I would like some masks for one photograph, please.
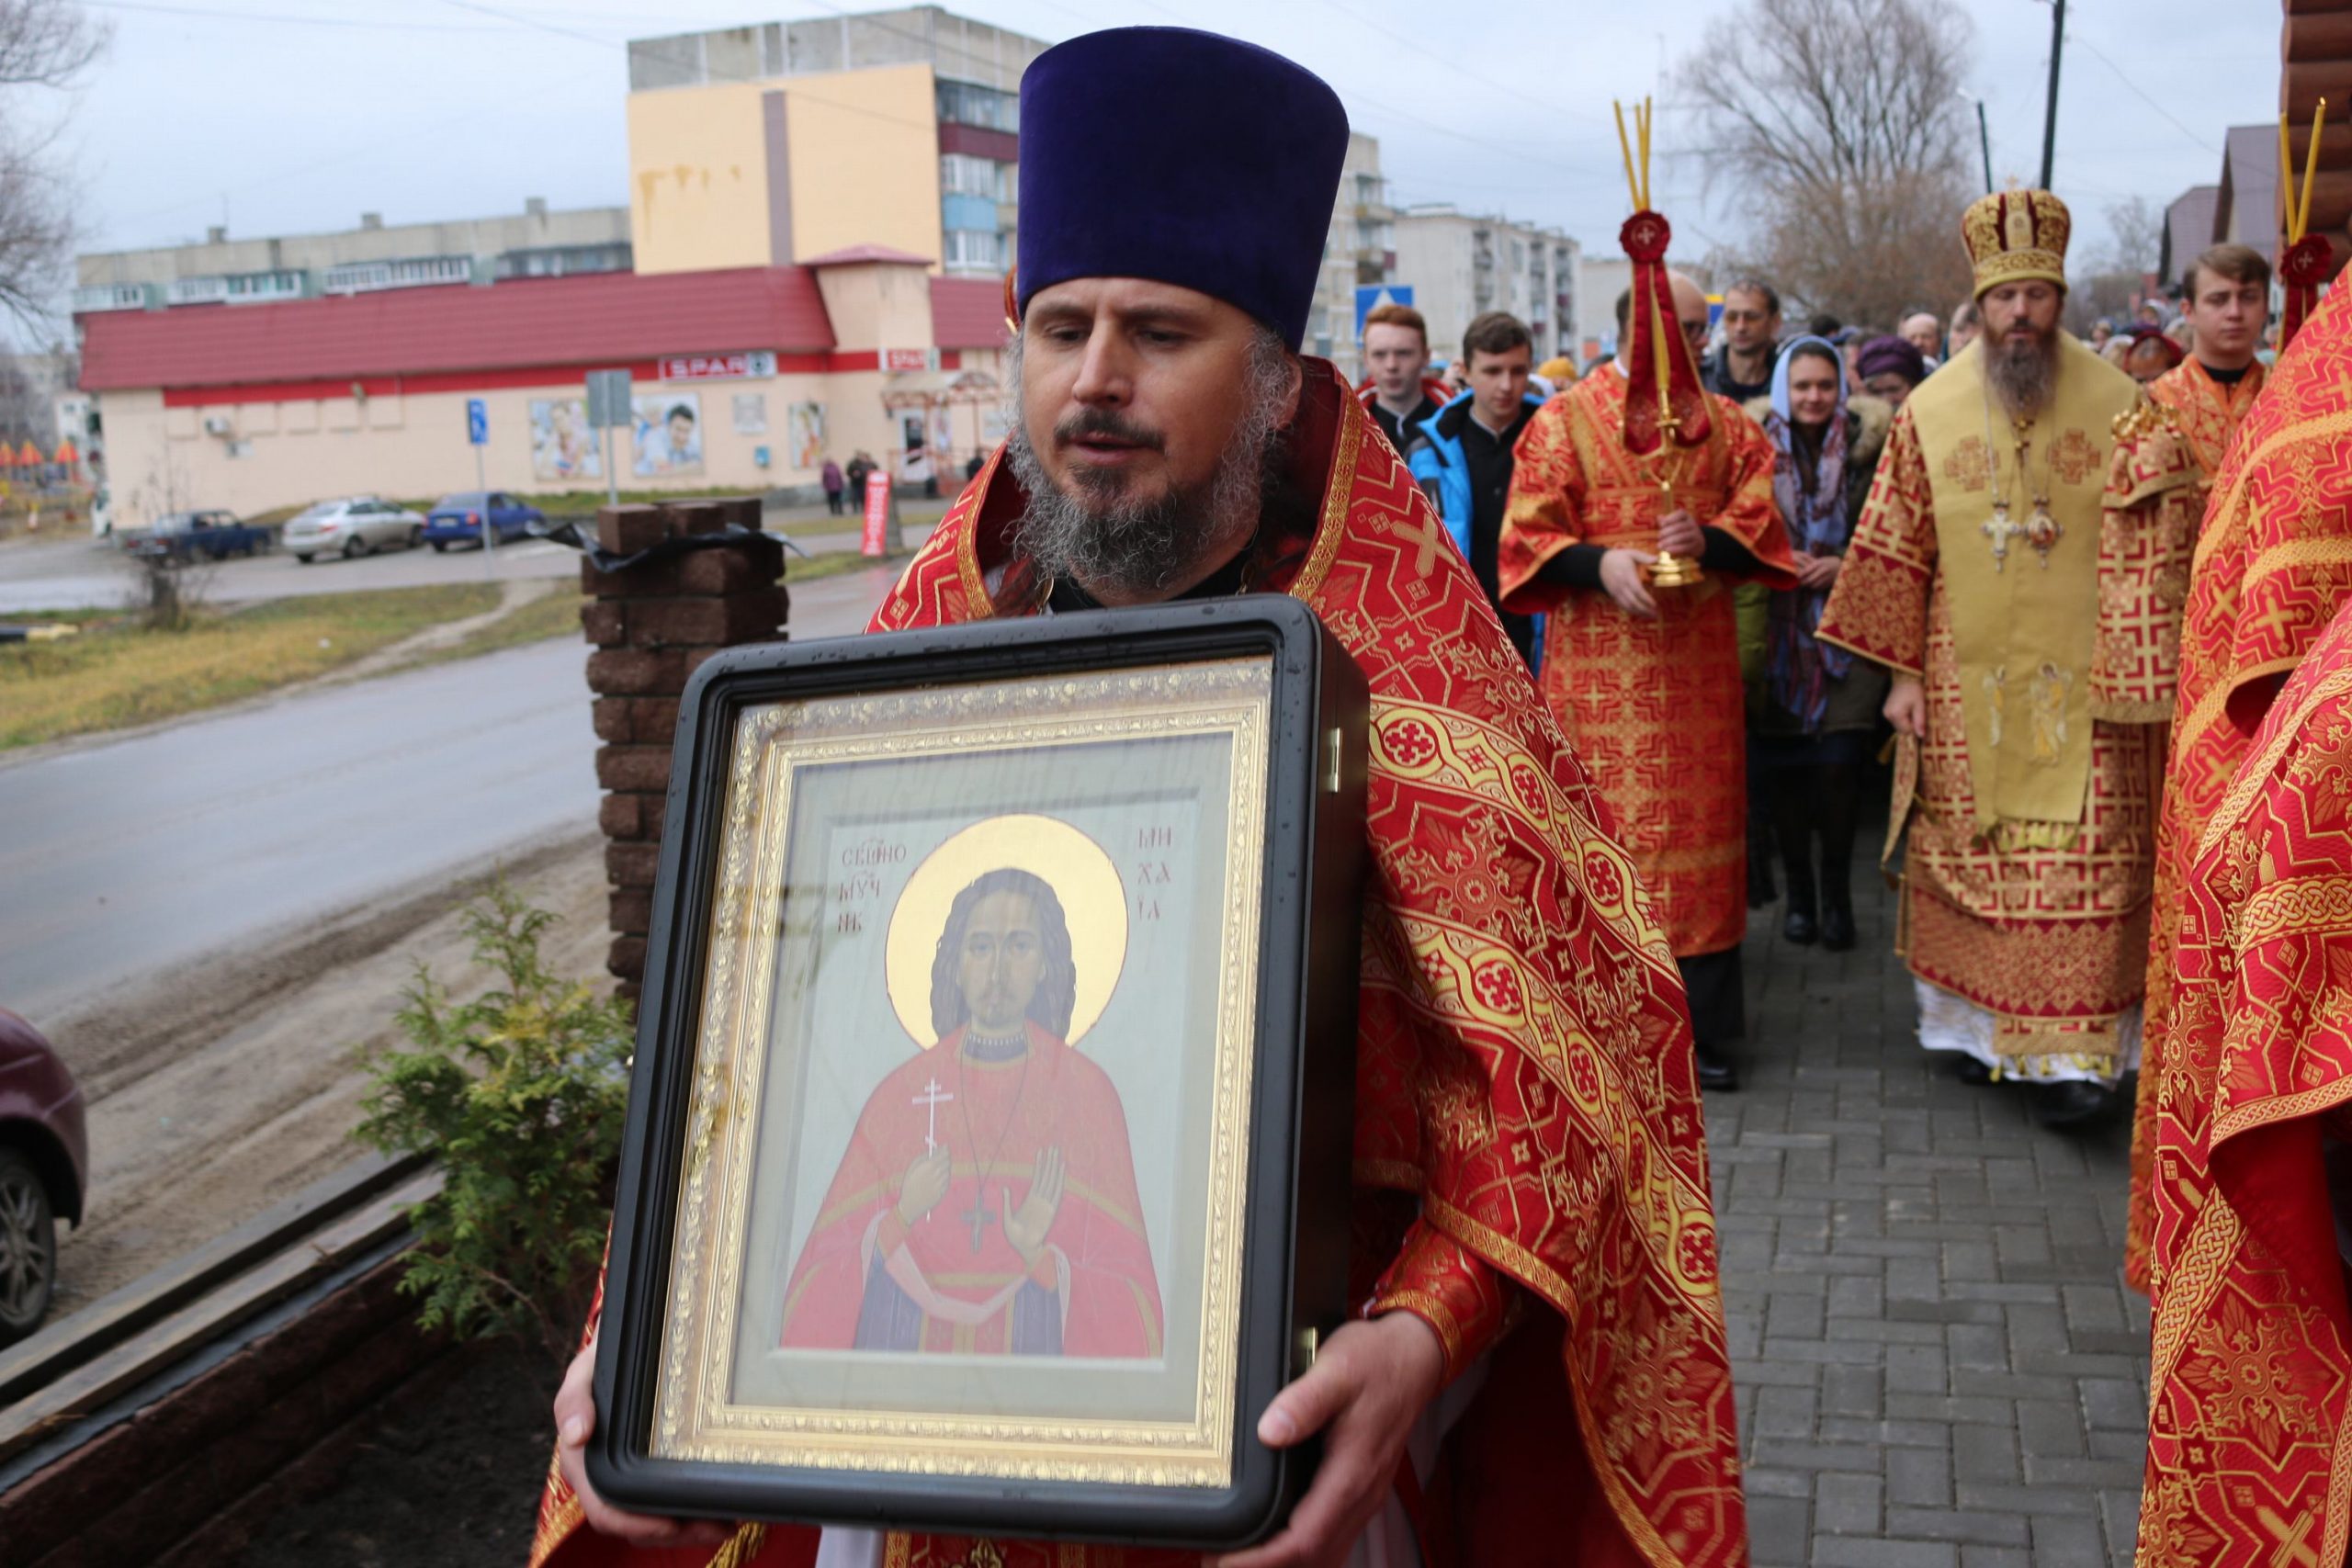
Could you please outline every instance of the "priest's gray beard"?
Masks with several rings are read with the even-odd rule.
[[[2013,419],[2031,419],[2048,403],[2052,393],[2057,362],[2057,331],[2054,325],[2026,344],[2012,343],[2007,336],[1986,342],[1985,376],[1989,384]]]
[[[1080,468],[1071,471],[1072,491],[1053,482],[1028,437],[1023,393],[1022,348],[1017,336],[1007,362],[1012,404],[1008,457],[1028,503],[1013,544],[1047,578],[1071,577],[1093,591],[1125,597],[1162,592],[1174,585],[1215,546],[1239,547],[1250,535],[1279,474],[1283,406],[1289,389],[1289,356],[1278,337],[1261,328],[1252,344],[1248,366],[1245,407],[1216,471],[1206,481],[1142,499],[1125,495],[1127,475]],[[1098,434],[1162,450],[1160,434],[1106,409],[1094,408],[1068,418],[1054,432],[1058,444]]]

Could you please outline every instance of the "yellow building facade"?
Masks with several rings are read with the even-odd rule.
[[[637,271],[655,274],[796,264],[853,247],[875,246],[927,258],[934,269],[955,276],[1001,276],[1012,262],[1017,225],[1019,75],[1046,44],[929,6],[639,40],[631,43],[628,118],[632,242]]]

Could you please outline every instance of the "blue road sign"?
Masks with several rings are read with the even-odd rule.
[[[1378,286],[1360,286],[1355,290],[1355,333],[1359,341],[1363,339],[1365,319],[1372,310],[1388,302],[1410,307],[1414,302],[1414,288],[1411,285],[1392,284]]]
[[[485,400],[469,398],[467,407],[468,437],[470,445],[481,446],[487,444],[487,412]]]

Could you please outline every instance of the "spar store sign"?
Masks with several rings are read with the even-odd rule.
[[[659,361],[659,378],[665,382],[771,378],[776,374],[776,355],[768,351],[746,351],[736,353],[669,356]]]

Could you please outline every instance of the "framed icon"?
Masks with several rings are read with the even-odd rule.
[[[698,670],[682,706],[599,1351],[595,1486],[621,1505],[659,1512],[1232,1547],[1272,1530],[1305,1483],[1306,1460],[1256,1444],[1256,1418],[1344,1313],[1365,704],[1362,676],[1302,604],[1255,597],[729,651]]]

